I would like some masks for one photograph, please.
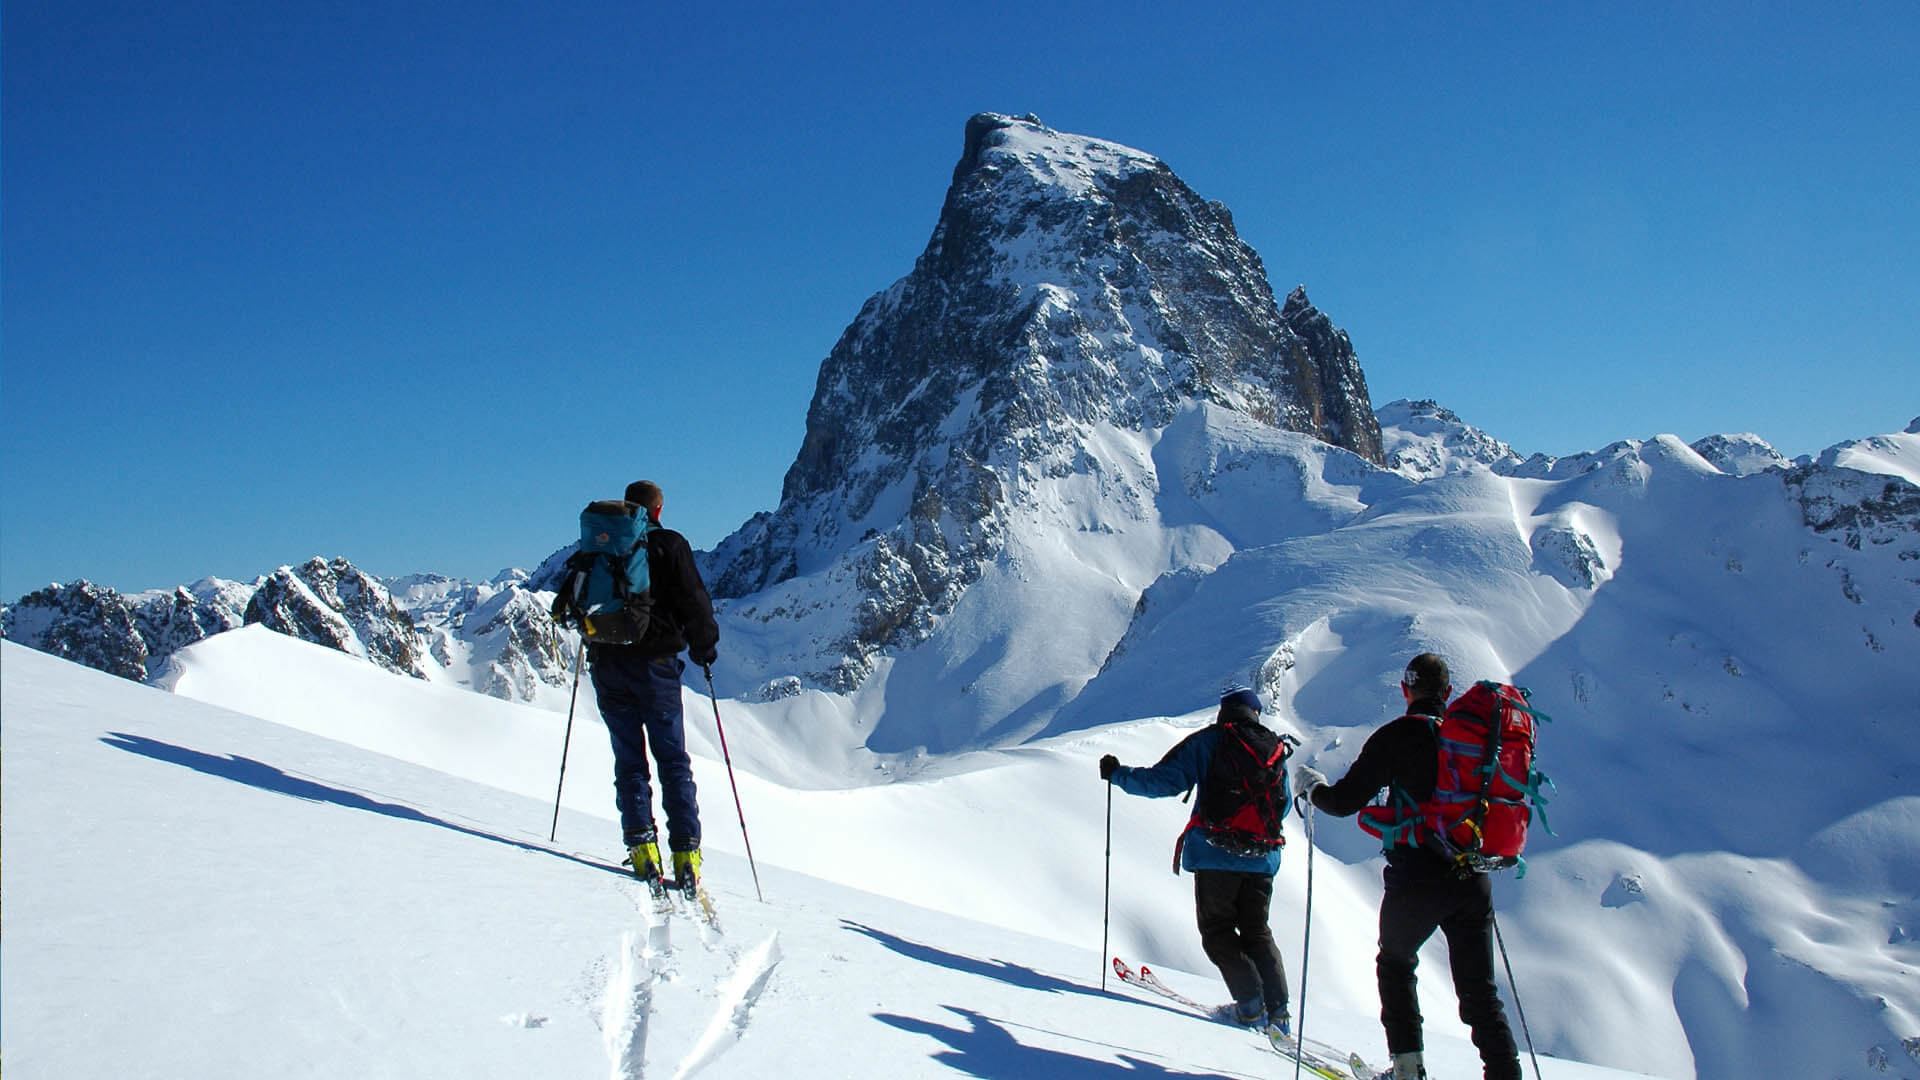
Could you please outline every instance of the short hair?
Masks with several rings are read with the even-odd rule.
[[[1450,675],[1446,662],[1438,655],[1430,652],[1420,654],[1410,660],[1403,674],[1401,682],[1415,698],[1443,697],[1450,687]]]
[[[624,497],[626,501],[640,505],[650,511],[657,509],[662,505],[663,491],[658,485],[650,481],[634,481],[626,487]]]

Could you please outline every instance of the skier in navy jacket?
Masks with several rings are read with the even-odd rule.
[[[1180,866],[1194,874],[1196,918],[1204,950],[1223,976],[1234,1002],[1219,1009],[1221,1019],[1266,1031],[1290,1035],[1289,998],[1283,963],[1268,923],[1273,884],[1282,857],[1278,847],[1262,855],[1242,855],[1219,848],[1200,830],[1197,818],[1181,833]],[[1100,775],[1129,794],[1151,797],[1176,796],[1200,786],[1228,723],[1257,723],[1263,706],[1253,689],[1236,688],[1222,696],[1216,722],[1187,736],[1151,767],[1127,767],[1110,754],[1100,758]]]

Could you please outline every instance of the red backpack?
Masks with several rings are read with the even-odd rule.
[[[1524,876],[1523,852],[1528,827],[1536,808],[1547,831],[1541,786],[1553,783],[1533,766],[1538,722],[1551,719],[1530,706],[1528,691],[1509,685],[1482,680],[1454,701],[1441,720],[1423,716],[1434,725],[1439,758],[1432,798],[1418,804],[1396,785],[1386,805],[1364,808],[1359,815],[1360,827],[1383,840],[1383,847],[1423,846],[1452,858],[1464,872],[1517,867]]]
[[[1175,842],[1173,868],[1176,874],[1180,872],[1182,850],[1189,833],[1196,830],[1212,845],[1234,855],[1259,858],[1284,845],[1283,821],[1291,801],[1286,762],[1298,740],[1277,733],[1256,721],[1217,722],[1220,733],[1199,786],[1194,814]]]

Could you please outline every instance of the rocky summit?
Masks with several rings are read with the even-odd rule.
[[[939,220],[912,272],[869,300],[822,363],[804,437],[775,511],[757,516],[719,546],[709,563],[711,586],[718,597],[745,598],[798,576],[828,571],[847,580],[862,599],[845,606],[818,663],[797,674],[824,688],[844,691],[860,685],[881,650],[922,640],[1003,547],[1010,514],[1035,501],[1044,480],[1103,468],[1090,448],[1098,430],[1158,431],[1193,403],[1207,403],[1276,429],[1305,433],[1379,464],[1384,452],[1362,373],[1349,339],[1297,289],[1278,302],[1259,255],[1238,237],[1227,207],[1201,198],[1160,159],[1115,143],[1051,130],[1035,118],[982,114],[971,117]]]

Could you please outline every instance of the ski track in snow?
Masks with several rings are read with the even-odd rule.
[[[745,964],[738,967],[716,1007],[705,1031],[675,1074],[675,1080],[683,1080],[709,1064],[744,1035],[750,1022],[752,1009],[766,989],[781,958],[777,931],[755,949]]]
[[[644,1080],[645,1056],[655,985],[670,977],[675,969],[669,926],[664,920],[649,921],[643,940],[635,929],[623,931],[614,969],[605,992],[601,1027],[611,1067],[610,1080]]]
[[[621,887],[645,920],[644,940],[638,929],[624,930],[602,1000],[600,1022],[613,1080],[645,1080],[650,1029],[657,1011],[667,1000],[659,989],[680,979],[682,958],[672,943],[674,920],[691,912],[676,899],[672,911],[659,911],[643,887],[631,883]],[[744,1035],[750,1023],[752,1009],[770,984],[775,969],[782,958],[777,931],[753,950],[743,965],[718,928],[695,916],[689,919],[710,962],[693,964],[712,973],[714,986],[721,988],[704,1031],[673,1074],[676,1080],[683,1080],[711,1064]]]

